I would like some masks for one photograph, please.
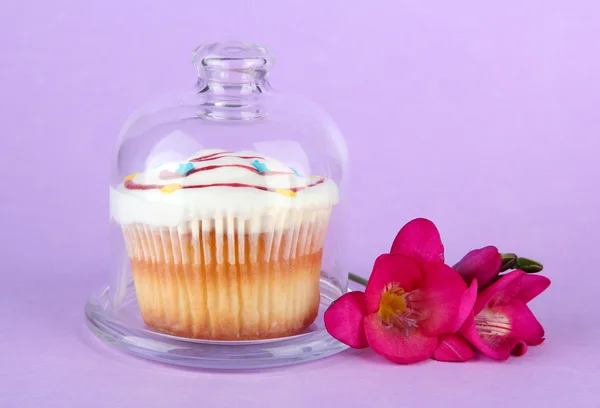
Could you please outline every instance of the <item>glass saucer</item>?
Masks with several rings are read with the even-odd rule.
[[[155,331],[143,323],[136,299],[132,281],[128,286],[124,300],[116,310],[110,302],[109,286],[89,299],[84,308],[88,327],[102,340],[136,356],[161,362],[190,367],[210,369],[245,370],[286,366],[321,359],[343,351],[349,347],[329,336],[324,326],[323,315],[329,305],[341,295],[339,289],[326,280],[321,278],[320,285],[321,295],[319,313],[315,322],[306,330],[298,335],[281,338],[247,341],[220,341],[191,339],[174,336]],[[360,287],[355,283],[349,282],[356,287]]]

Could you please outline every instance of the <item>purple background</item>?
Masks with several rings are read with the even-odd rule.
[[[157,1],[3,0],[0,5],[0,82],[2,222],[1,250],[3,283],[0,287],[0,406],[52,406],[174,406],[185,402],[204,407],[236,406],[289,407],[324,406],[466,407],[477,406],[598,406],[600,397],[594,389],[600,383],[598,277],[599,211],[600,59],[598,55],[600,3],[596,1],[355,1]],[[135,107],[155,94],[194,83],[191,50],[200,42],[234,38],[264,42],[275,51],[278,61],[271,80],[280,90],[299,92],[319,102],[335,117],[348,139],[353,168],[351,261],[355,272],[367,276],[376,255],[387,250],[397,230],[410,219],[421,215],[435,221],[441,230],[450,264],[470,249],[490,244],[543,261],[553,284],[531,307],[547,330],[547,343],[503,364],[482,360],[459,365],[429,362],[409,367],[391,365],[371,352],[347,353],[313,364],[253,374],[202,373],[155,364],[118,354],[96,341],[83,325],[83,305],[87,296],[105,280],[108,249],[107,186],[110,160],[121,124]]]

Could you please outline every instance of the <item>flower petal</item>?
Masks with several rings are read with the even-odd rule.
[[[427,336],[418,328],[411,331],[408,335],[401,329],[394,327],[389,328],[384,326],[381,322],[377,314],[370,314],[364,320],[365,331],[368,342],[372,349],[389,360],[399,364],[408,364],[426,360],[432,356],[437,346],[438,342],[437,337],[431,337]]]
[[[521,340],[515,340],[512,345],[511,348],[511,355],[516,356],[522,356],[527,353],[528,348],[527,343]]]
[[[475,315],[479,314],[490,301],[493,298],[497,299],[499,297],[509,299],[516,296],[519,283],[521,279],[525,274],[523,271],[517,270],[503,276],[478,294],[473,311]]]
[[[462,296],[466,289],[466,285],[457,272],[447,265],[440,263],[425,263],[423,267],[423,280],[418,289],[406,295],[407,306],[413,309],[423,316],[419,323],[424,333],[430,336],[434,336],[457,331],[460,326],[470,311],[461,311]]]
[[[394,241],[390,252],[393,254],[402,254],[414,259],[417,263],[434,262],[444,262],[444,249],[439,232],[433,222],[423,218],[418,218],[406,224],[398,233]]]
[[[463,293],[461,297],[461,301],[458,314],[455,328],[454,332],[458,331],[472,312],[475,303],[477,298],[478,286],[478,281],[474,279],[468,289]]]
[[[363,321],[366,314],[366,306],[364,293],[359,291],[345,293],[333,303],[329,307],[324,314],[324,320],[325,326],[330,335],[348,346],[359,349],[368,347],[364,329]]]
[[[543,343],[544,330],[531,311],[523,301],[517,298],[500,298],[489,303],[482,312],[472,319],[471,316],[459,331],[462,335],[484,354],[491,358],[502,360],[507,359],[516,342],[524,342],[530,345]],[[478,327],[474,322],[478,318]]]
[[[365,293],[367,309],[368,314],[378,312],[382,294],[387,290],[393,286],[402,287],[406,293],[413,290],[421,279],[421,271],[418,265],[411,259],[403,255],[391,254],[383,254],[376,259],[371,276],[366,287]]]
[[[539,344],[540,340],[544,337],[544,330],[542,326],[537,320],[525,303],[518,299],[513,299],[511,302],[499,304],[493,307],[494,312],[500,313],[508,318],[510,329],[509,337],[513,339],[522,340],[534,344]]]
[[[547,277],[539,275],[535,275],[525,274],[521,279],[520,284],[518,290],[517,297],[524,302],[527,303],[548,288],[551,282]]]
[[[543,338],[539,338],[534,341],[529,341],[528,344],[530,346],[536,346],[542,344],[545,340],[545,338],[541,337]]]
[[[511,343],[508,338],[498,339],[500,341],[493,343],[484,340],[479,334],[475,325],[473,316],[471,315],[460,329],[460,334],[475,347],[485,355],[496,360],[507,360],[510,356]]]
[[[459,334],[447,334],[440,337],[438,346],[433,355],[434,360],[449,362],[462,362],[470,360],[475,356],[475,352],[469,343]]]
[[[502,257],[495,246],[488,246],[483,248],[472,250],[463,257],[455,267],[455,269],[463,278],[468,285],[476,278],[478,282],[480,289],[484,288],[492,282],[498,274],[500,270],[502,262]]]

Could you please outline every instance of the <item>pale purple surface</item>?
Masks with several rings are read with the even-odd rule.
[[[5,0],[0,3],[0,68],[2,227],[1,246],[3,281],[0,291],[0,407],[137,406],[269,407],[344,406],[445,407],[506,406],[591,407],[600,405],[599,309],[599,211],[600,62],[597,43],[600,36],[600,4],[596,1],[399,1],[395,2],[297,1],[148,1]],[[282,90],[297,91],[319,102],[335,117],[347,137],[352,156],[353,171],[351,259],[355,272],[367,275],[377,254],[388,250],[397,231],[407,220],[422,215],[439,225],[450,264],[469,250],[490,244],[543,261],[553,284],[531,307],[547,330],[547,343],[503,364],[483,360],[459,365],[430,362],[409,367],[395,366],[369,352],[347,353],[310,365],[252,374],[203,373],[150,363],[113,352],[91,337],[83,324],[83,305],[89,293],[103,283],[108,257],[107,199],[108,165],[120,126],[132,109],[153,95],[193,82],[190,51],[198,42],[235,38],[266,42],[276,51],[278,61],[271,80]]]

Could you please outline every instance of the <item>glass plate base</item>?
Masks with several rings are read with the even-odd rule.
[[[92,296],[85,305],[85,313],[88,326],[99,338],[125,351],[140,357],[166,363],[190,367],[212,369],[245,370],[286,366],[321,359],[343,351],[349,347],[329,336],[324,326],[323,315],[328,306],[341,295],[340,290],[327,281],[322,279],[320,283],[321,295],[319,313],[315,322],[303,332],[294,336],[273,339],[252,341],[223,341],[188,339],[165,334],[154,330],[145,325],[141,318],[132,282],[129,284],[124,300],[118,308],[113,308],[109,294],[110,288],[106,287],[99,295]]]

